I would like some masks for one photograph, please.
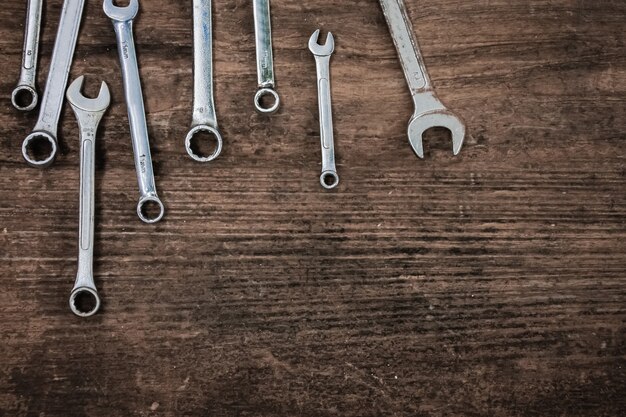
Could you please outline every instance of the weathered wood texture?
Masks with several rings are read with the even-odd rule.
[[[182,143],[190,123],[192,94],[191,1],[144,0],[135,27],[158,185],[169,213],[159,226],[142,225],[135,214],[137,190],[113,28],[101,10],[101,1],[88,1],[71,77],[87,75],[87,92],[94,94],[102,78],[112,87],[113,104],[103,123],[98,143],[96,279],[105,304],[101,314],[88,321],[73,317],[66,304],[76,269],[78,158],[77,124],[68,107],[63,111],[61,153],[55,165],[43,172],[25,167],[19,147],[38,116],[17,114],[8,101],[20,63],[25,1],[10,0],[0,6],[0,92],[0,416],[18,416],[618,416],[626,414],[626,58],[624,1],[437,0],[407,1],[433,81],[442,100],[466,119],[470,135],[461,156],[454,158],[445,135],[432,134],[426,161],[416,159],[404,134],[413,107],[378,1],[272,0],[277,84],[285,103],[280,113],[270,118],[255,115],[251,104],[256,78],[251,1],[237,0],[214,1],[216,102],[226,142],[223,157],[211,165],[199,165],[188,159]],[[336,192],[323,192],[318,183],[320,163],[314,61],[306,47],[308,37],[318,27],[335,32],[338,47],[332,63],[334,111],[341,186]],[[50,0],[46,5],[38,86],[44,86],[62,1]]]

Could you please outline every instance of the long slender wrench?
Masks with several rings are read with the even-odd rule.
[[[212,0],[193,0],[193,23],[194,45],[194,97],[192,126],[185,140],[185,147],[190,157],[199,162],[209,162],[215,159],[220,155],[223,145],[223,140],[218,126],[213,94],[212,31]],[[194,150],[193,141],[194,136],[200,132],[207,132],[215,138],[216,145],[213,153],[207,157],[200,154]]]
[[[38,94],[36,90],[36,79],[38,55],[39,38],[41,25],[41,20],[43,0],[29,0],[26,21],[22,63],[20,77],[17,85],[12,94],[12,104],[17,110],[24,111],[30,111],[34,109],[38,102]]]
[[[276,112],[280,105],[280,99],[275,89],[275,80],[273,60],[272,39],[270,9],[270,0],[253,0],[255,30],[258,83],[259,89],[255,95],[254,102],[256,110],[263,114],[272,114]],[[266,96],[272,96],[274,102],[266,107],[262,100]]]
[[[80,210],[78,270],[74,287],[71,293],[69,303],[71,309],[77,316],[86,317],[94,315],[100,307],[100,300],[94,280],[93,273],[94,219],[95,207],[95,145],[96,135],[99,123],[110,103],[110,96],[107,84],[102,82],[99,95],[94,99],[88,99],[81,94],[81,90],[84,79],[82,75],[74,81],[67,90],[67,98],[74,112],[79,124],[81,149],[80,160]]]
[[[140,193],[140,199],[137,206],[137,214],[144,223],[156,223],[162,219],[165,209],[157,194],[152,161],[140,78],[133,35],[133,21],[139,10],[139,0],[130,0],[128,6],[124,7],[115,6],[112,0],[104,0],[103,7],[105,14],[112,20],[117,39],[123,81],[133,146],[136,170]],[[158,212],[153,216],[146,210],[150,204],[158,206]]]
[[[319,39],[320,29],[314,32],[309,41],[309,49],[314,55],[316,61],[318,92],[318,100],[320,116],[320,129],[322,153],[322,173],[320,177],[320,182],[323,187],[327,189],[334,189],[339,183],[339,177],[336,170],[333,129],[331,96],[330,81],[330,58],[334,51],[334,38],[331,32],[328,33],[325,45],[319,45],[318,41]]]
[[[417,41],[403,0],[379,0],[401,61],[405,76],[411,92],[415,106],[415,111],[409,123],[408,132],[409,141],[415,152],[420,158],[424,158],[423,141],[423,133],[433,127],[443,127],[449,129],[452,135],[454,156],[460,152],[465,138],[465,126],[460,118],[448,110],[436,96],[425,66],[424,60]]]
[[[39,118],[32,133],[24,141],[22,147],[23,157],[29,165],[36,167],[45,167],[50,165],[54,160],[58,151],[57,132],[58,125],[71,65],[74,53],[81,21],[84,4],[84,0],[65,0],[62,10],[56,39],[51,61],[46,87],[42,98]],[[49,142],[50,150],[49,155],[41,159],[34,157],[32,150],[33,145],[45,141]]]

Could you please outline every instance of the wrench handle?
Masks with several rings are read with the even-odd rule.
[[[23,51],[22,68],[19,84],[29,86],[34,88],[35,84],[37,60],[38,54],[39,39],[41,23],[42,7],[42,0],[29,0],[28,5],[27,17]]]
[[[406,80],[413,95],[432,89],[431,82],[426,69],[423,57],[420,50],[406,7],[403,0],[379,0],[401,62]]]
[[[270,4],[269,0],[253,0],[254,15],[256,48],[258,83],[259,88],[274,88],[275,84],[275,79],[273,57],[270,10]]]
[[[332,112],[332,108],[330,78],[330,56],[315,56],[317,71],[318,97],[320,124],[320,134],[322,157],[322,173],[321,182],[324,187],[329,188],[334,188],[339,182],[336,168]]]
[[[95,131],[92,127],[81,128],[80,180],[80,211],[78,272],[74,289],[85,287],[91,288],[95,290],[95,286],[93,276],[93,254],[94,232],[95,194]]]
[[[213,58],[212,31],[212,0],[193,0],[193,26],[194,48],[194,106],[192,123],[194,126],[205,125],[217,129],[217,120],[213,92],[213,75],[212,62]]]

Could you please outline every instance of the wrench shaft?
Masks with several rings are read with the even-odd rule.
[[[39,40],[42,10],[42,4],[43,0],[29,0],[28,5],[25,36],[24,41],[22,68],[19,84],[35,87]]]
[[[275,79],[273,63],[273,55],[270,10],[270,4],[269,0],[253,0],[254,13],[256,48],[258,82],[259,88],[274,88],[275,84]]]
[[[192,123],[194,126],[201,125],[206,125],[217,129],[217,119],[214,101],[213,86],[213,76],[212,13],[212,0],[193,0],[193,21],[194,43],[194,106]]]

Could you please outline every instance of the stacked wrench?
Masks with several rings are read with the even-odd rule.
[[[24,111],[30,111],[34,109],[38,102],[38,95],[36,89],[36,79],[39,41],[43,0],[29,0],[28,5],[23,52],[22,67],[18,85],[12,93],[12,104],[17,110]]]
[[[102,82],[99,96],[95,99],[87,99],[80,93],[85,77],[81,76],[70,85],[67,92],[67,98],[77,118],[80,130],[80,210],[78,271],[73,289],[70,296],[69,304],[73,313],[80,317],[88,317],[94,315],[100,307],[100,299],[94,282],[93,268],[94,221],[95,203],[94,181],[95,173],[95,146],[96,134],[100,120],[108,108],[110,101],[109,89],[106,83]]]
[[[119,56],[120,60],[132,140],[138,181],[140,192],[140,199],[137,206],[137,214],[144,223],[156,223],[162,219],[165,209],[157,194],[152,161],[140,78],[133,36],[133,21],[139,10],[139,0],[130,0],[128,6],[124,7],[115,6],[112,0],[104,0],[103,7],[105,14],[112,20],[117,39]],[[158,212],[153,216],[147,210],[149,205],[156,205]]]
[[[190,157],[199,162],[210,162],[217,158],[222,151],[223,143],[222,136],[218,128],[213,92],[212,33],[212,0],[193,0],[193,23],[194,45],[194,98],[192,122],[192,126],[185,139],[185,148]],[[216,144],[213,153],[208,156],[204,156],[195,151],[193,141],[195,135],[201,132],[207,133],[215,138]]]
[[[22,147],[23,157],[29,165],[37,167],[45,167],[50,165],[54,160],[58,151],[57,130],[64,97],[81,21],[84,4],[84,0],[65,0],[61,14],[57,35],[53,52],[45,91],[43,95],[39,117],[33,132],[24,140]],[[42,141],[49,142],[50,151],[48,155],[40,159],[33,155],[33,146]]]
[[[424,60],[413,32],[412,26],[403,0],[379,0],[395,45],[399,55],[407,82],[411,91],[415,107],[415,111],[409,123],[408,132],[409,141],[414,151],[420,158],[424,158],[423,141],[423,133],[433,127],[445,127],[452,133],[454,155],[458,155],[462,147],[465,136],[465,126],[461,119],[447,109],[436,96],[425,66]]]
[[[254,100],[255,107],[258,112],[264,114],[273,114],[279,109],[280,103],[280,99],[275,89],[275,81],[273,59],[272,40],[270,10],[270,4],[269,0],[253,0],[255,29],[257,69],[259,89],[255,95]],[[273,104],[266,106],[263,102],[263,98],[267,96],[271,96],[273,100]]]
[[[320,177],[320,182],[323,187],[327,189],[334,189],[339,183],[339,177],[336,170],[333,129],[331,96],[330,81],[330,58],[334,51],[334,38],[331,32],[328,33],[326,42],[323,46],[318,44],[320,29],[314,32],[309,41],[309,48],[316,60],[320,125],[321,144],[322,152],[322,173]]]

